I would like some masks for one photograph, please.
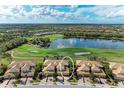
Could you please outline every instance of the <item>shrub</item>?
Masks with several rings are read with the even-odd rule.
[[[98,61],[103,62],[107,60],[105,57],[100,57],[95,55],[91,55],[86,58],[89,60],[94,61]]]
[[[42,67],[43,63],[42,60],[40,63],[39,61],[36,63],[34,75],[34,78],[35,80],[38,75],[38,73],[42,71]]]

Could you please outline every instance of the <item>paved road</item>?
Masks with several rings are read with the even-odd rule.
[[[33,85],[31,86],[19,86],[16,88],[97,88],[93,86],[79,85]]]

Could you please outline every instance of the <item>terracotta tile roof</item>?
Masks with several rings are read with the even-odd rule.
[[[57,71],[60,71],[60,64],[61,66],[62,71],[64,71],[66,70],[66,66],[68,66],[68,60],[60,61],[62,60],[45,60],[44,64],[43,65],[43,71],[54,71],[56,65],[57,69]]]
[[[117,75],[124,75],[124,64],[115,64],[112,68],[113,73]]]
[[[94,72],[101,72],[100,66],[101,68],[102,66],[103,65],[99,62],[93,61],[87,61],[77,60],[76,63],[77,68],[78,66],[77,70],[78,72],[81,71],[87,71],[85,72],[89,71],[89,67],[91,67],[91,70]]]
[[[29,68],[36,66],[34,65],[36,64],[30,61],[23,61],[21,62],[15,62],[11,64],[10,65],[8,70],[6,71],[5,76],[9,76],[8,77],[11,75],[12,77],[14,73],[19,73],[21,68],[22,73],[21,74],[24,72],[29,72],[33,71]]]

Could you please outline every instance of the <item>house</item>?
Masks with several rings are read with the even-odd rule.
[[[98,73],[102,73],[103,70],[101,68],[103,67],[101,63],[99,62],[94,61],[90,61],[92,65],[91,70],[93,71],[91,72]]]
[[[57,74],[60,75],[61,75],[62,72],[63,75],[67,75],[68,77],[69,73],[68,62],[68,60],[60,61],[62,60],[45,60],[44,65],[43,63],[43,68],[42,72],[43,70],[43,75],[45,75],[52,76],[54,72],[56,66],[57,70]]]
[[[85,62],[81,60],[76,60],[76,69],[77,67],[76,71],[78,76],[89,76],[90,73],[89,72],[90,68],[87,66],[86,62]]]
[[[76,71],[78,76],[89,76],[91,72],[93,72],[95,76],[101,77],[105,77],[105,74],[103,70],[102,69],[102,64],[100,62],[94,61],[89,61],[77,60],[76,63],[77,70]]]
[[[21,76],[23,77],[27,77],[25,76],[29,77],[33,77],[34,76],[35,68],[35,64],[31,62],[27,62],[21,69]]]
[[[120,79],[124,80],[124,64],[119,64],[121,63],[117,64],[116,64],[112,66],[112,70],[113,74],[115,74],[116,77]]]
[[[8,70],[5,72],[4,76],[5,80],[7,78],[15,78],[18,73],[19,75],[20,64],[16,63],[18,64],[13,63],[13,64],[9,66]]]
[[[5,79],[12,78],[16,78],[16,75],[19,75],[21,72],[21,77],[28,77],[26,76],[31,77],[33,77],[34,73],[35,68],[34,70],[35,67],[35,63],[33,62],[27,61],[24,61],[20,62],[15,62],[9,65],[9,67],[7,71],[5,72],[4,77]]]

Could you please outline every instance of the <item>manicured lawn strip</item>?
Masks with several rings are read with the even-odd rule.
[[[50,49],[38,48],[38,47],[26,44],[23,45],[13,50],[14,52],[13,54],[15,59],[21,60],[25,59],[23,60],[27,59],[25,60],[36,60],[34,59],[41,60],[43,57],[48,56],[54,56],[58,55],[62,56],[60,55],[65,56],[70,56],[75,58],[82,59],[86,60],[88,58],[85,56],[80,56],[78,57],[73,54],[76,52],[91,52],[91,55],[95,55],[101,57],[105,57],[109,60],[108,61],[116,62],[120,62],[123,63],[124,61],[124,50],[111,50],[103,49],[87,48],[66,48],[54,49]]]

